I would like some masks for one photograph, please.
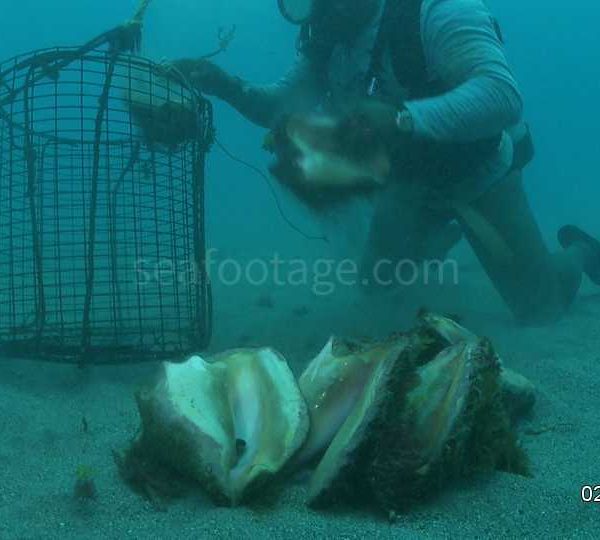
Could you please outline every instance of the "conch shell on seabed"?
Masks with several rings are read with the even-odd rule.
[[[317,465],[310,482],[309,503],[320,506],[361,497],[389,512],[399,511],[431,491],[428,486],[472,470],[501,468],[526,475],[527,459],[517,442],[502,400],[501,363],[488,342],[473,335],[451,320],[425,314],[418,329],[377,342],[359,342],[332,338],[306,369],[297,384],[285,360],[271,349],[231,351],[208,362],[197,356],[182,364],[164,364],[160,381],[154,388],[137,394],[143,429],[134,446],[147,448],[187,477],[201,484],[218,503],[237,504],[282,472],[288,473],[306,465]]]
[[[152,450],[152,455],[169,464],[184,476],[201,484],[215,501],[221,504],[237,504],[250,492],[278,473],[303,443],[309,427],[306,405],[292,373],[285,360],[276,352],[270,349],[232,351],[207,361],[196,355],[182,364],[164,363],[158,384],[149,390],[138,393],[137,398],[143,429],[139,439],[134,445]]]
[[[294,461],[301,463],[319,457],[309,488],[309,502],[316,506],[325,506],[337,501],[361,501],[392,513],[404,510],[407,506],[434,491],[432,485],[439,486],[443,480],[481,469],[503,468],[524,475],[528,474],[526,457],[515,438],[502,402],[500,361],[486,340],[480,340],[451,320],[432,315],[423,317],[421,328],[409,334],[401,334],[378,344],[351,345],[350,349],[342,342],[331,340],[300,377],[300,386],[309,408],[311,427],[307,441]]]

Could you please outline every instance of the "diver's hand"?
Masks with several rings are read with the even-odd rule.
[[[204,94],[218,97],[224,99],[233,91],[238,84],[237,79],[231,76],[218,66],[206,59],[180,59],[170,64],[188,79],[198,90]]]
[[[172,61],[166,59],[162,59],[161,66],[167,73],[172,70],[177,72],[187,79],[191,79],[191,74],[195,67],[198,62],[198,59],[190,59],[186,58]]]
[[[384,145],[394,145],[411,136],[413,129],[412,120],[408,111],[404,107],[399,108],[375,99],[367,99],[360,102],[342,122],[342,128],[345,132],[345,138],[355,139],[352,146],[358,146],[375,140]]]

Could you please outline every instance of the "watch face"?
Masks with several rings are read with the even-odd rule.
[[[314,5],[314,0],[278,0],[279,9],[285,19],[294,24],[303,24],[308,21],[312,14]]]

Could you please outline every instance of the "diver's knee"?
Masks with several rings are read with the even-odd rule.
[[[566,313],[571,303],[565,299],[558,289],[553,290],[537,291],[524,291],[510,307],[513,314],[518,324],[522,326],[536,327],[549,325],[558,322]]]

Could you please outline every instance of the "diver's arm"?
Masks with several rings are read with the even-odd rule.
[[[230,76],[227,84],[223,85],[222,91],[214,93],[220,98],[227,102],[252,122],[263,127],[272,127],[281,116],[289,113],[309,111],[317,105],[322,94],[320,81],[312,64],[306,59],[301,57],[284,77],[276,83],[268,85],[262,85],[252,84],[239,78]]]
[[[412,117],[415,136],[442,142],[468,142],[493,136],[520,121],[523,105],[520,93],[506,60],[502,44],[497,34],[489,11],[480,0],[425,0],[421,20],[423,43],[429,74],[452,90],[440,96],[421,100],[409,101],[405,104]]]

